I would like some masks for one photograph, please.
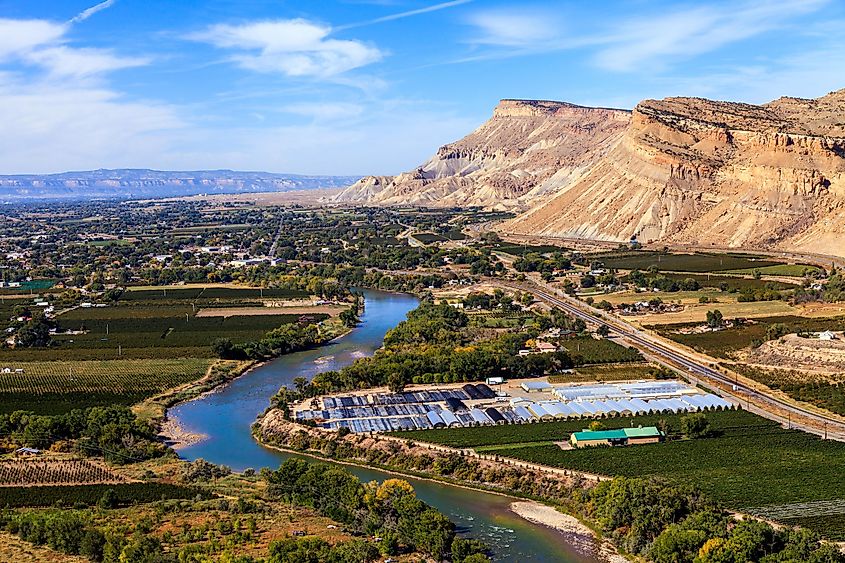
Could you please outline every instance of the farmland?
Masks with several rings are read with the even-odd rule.
[[[60,503],[67,506],[81,505],[88,506],[95,506],[107,491],[112,491],[115,504],[125,506],[137,503],[154,502],[164,499],[181,499],[208,498],[213,496],[206,491],[192,487],[163,483],[152,482],[148,483],[119,483],[83,485],[0,487],[0,505],[14,508],[21,507],[48,507]]]
[[[823,440],[805,433],[784,429],[777,424],[744,412],[708,413],[716,433],[716,437],[626,448],[593,448],[565,451],[555,446],[541,445],[530,448],[503,447],[489,452],[504,456],[578,470],[634,477],[660,477],[672,482],[696,485],[713,498],[732,508],[746,509],[767,505],[843,499],[841,467],[845,460],[845,444]],[[670,425],[678,429],[678,416],[664,416]],[[823,534],[826,529],[816,529]]]
[[[621,448],[594,448],[563,450],[549,441],[567,440],[569,433],[584,428],[584,421],[561,421],[522,425],[399,432],[396,436],[464,448],[478,448],[486,453],[570,469],[620,476],[660,478],[676,483],[696,485],[713,498],[732,508],[752,510],[756,508],[808,502],[845,500],[841,471],[845,458],[845,444],[823,440],[802,432],[784,429],[777,424],[743,411],[725,411],[706,414],[714,430],[714,437],[692,440],[673,440],[667,443]],[[677,432],[680,415],[657,415],[604,420],[608,428],[655,424],[662,418]],[[829,531],[818,523],[813,529],[823,534]],[[841,521],[842,513],[835,515]],[[814,525],[811,520],[804,525]]]
[[[845,330],[845,317],[823,318],[810,318],[791,315],[783,315],[756,319],[754,323],[714,332],[707,332],[696,334],[678,334],[678,330],[690,325],[683,324],[675,325],[664,325],[656,327],[661,334],[681,344],[689,346],[698,351],[720,358],[730,358],[732,353],[750,346],[756,342],[765,341],[768,327],[775,324],[785,325],[788,332],[832,330]]]
[[[667,278],[673,280],[680,281],[691,279],[699,283],[700,287],[720,288],[724,287],[727,292],[739,291],[755,289],[764,289],[770,287],[777,290],[795,289],[800,285],[796,283],[789,283],[779,280],[775,281],[745,277],[740,277],[733,275],[725,275],[721,272],[715,275],[684,273],[670,273],[662,274]]]
[[[820,268],[815,266],[798,264],[779,264],[774,265],[748,269],[732,270],[726,273],[742,274],[746,275],[755,273],[756,271],[763,275],[794,277],[803,277],[809,275],[815,275],[820,273]]]
[[[99,464],[83,459],[21,459],[17,460],[0,460],[0,488],[5,487],[59,485],[79,485],[125,483],[127,479]]]
[[[409,431],[392,433],[396,436],[458,448],[470,448],[511,444],[530,444],[538,442],[563,441],[573,432],[582,430],[587,422],[580,420],[559,420],[555,421],[499,426],[485,426],[465,428],[450,428]],[[605,422],[608,427],[636,425],[654,425],[662,418],[668,419],[668,415],[644,415],[633,417],[623,417]]]
[[[14,362],[13,367],[24,370],[24,373],[0,373],[0,412],[11,412],[15,410],[28,410],[43,414],[54,414],[88,406],[114,404],[130,405],[168,389],[199,379],[205,374],[213,360],[200,358],[176,359],[27,362]]]
[[[631,362],[629,363],[588,365],[576,368],[573,373],[568,373],[548,376],[548,382],[554,384],[560,384],[587,381],[617,381],[653,378],[654,366],[647,363]]]
[[[638,362],[643,360],[642,356],[636,349],[625,347],[607,338],[597,339],[588,336],[583,336],[562,341],[562,346],[572,354],[582,356],[584,364],[595,364],[629,362]]]
[[[634,269],[645,270],[655,267],[662,271],[691,272],[697,273],[718,272],[733,270],[757,269],[780,264],[765,258],[752,255],[727,253],[723,254],[696,253],[690,254],[671,254],[648,251],[600,254],[591,256],[593,260],[600,262],[607,268],[630,270]]]
[[[779,389],[797,400],[806,402],[838,414],[845,416],[845,379],[842,374],[823,376],[794,370],[774,369],[765,369],[760,367],[741,364],[723,364],[743,375],[774,389]]]
[[[0,349],[0,362],[28,361],[186,358],[209,358],[213,356],[210,346],[215,339],[225,337],[236,343],[243,343],[259,339],[269,331],[282,325],[299,322],[303,313],[287,314],[282,307],[267,315],[197,316],[196,302],[188,298],[182,299],[169,295],[166,302],[163,297],[144,300],[134,298],[111,306],[94,308],[77,308],[60,315],[56,320],[62,329],[72,333],[60,333],[53,336],[53,346],[45,348],[32,348]],[[308,314],[309,322],[316,322],[329,317],[324,313]],[[234,301],[222,300],[216,303],[230,305]],[[183,290],[190,292],[201,290]]]

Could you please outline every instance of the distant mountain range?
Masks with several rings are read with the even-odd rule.
[[[101,169],[90,171],[68,172],[42,175],[0,175],[0,202],[17,202],[29,200],[73,200],[97,198],[130,199],[186,196],[202,194],[278,192],[324,188],[343,188],[357,181],[358,176],[310,176],[261,172],[243,172],[226,170],[174,171],[161,171],[145,169]]]

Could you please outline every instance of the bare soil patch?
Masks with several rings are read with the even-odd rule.
[[[784,369],[791,369],[826,373],[845,371],[845,342],[842,333],[838,333],[839,339],[835,340],[821,340],[817,338],[807,338],[792,334],[766,342],[748,354],[746,361],[759,365]]]

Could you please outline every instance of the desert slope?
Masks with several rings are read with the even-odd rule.
[[[774,248],[839,255],[845,254],[845,89],[815,100],[783,98],[762,106],[688,98],[641,101],[632,113],[631,121],[620,142],[578,179],[561,188],[554,197],[510,221],[503,229],[511,233],[624,240],[636,235],[640,240],[721,246]]]
[[[570,184],[613,147],[621,138],[630,118],[630,111],[583,107],[561,102],[517,100],[502,100],[495,109],[492,118],[461,140],[441,147],[431,159],[416,169],[395,177],[366,177],[337,195],[335,201],[395,205],[412,204],[446,206],[481,206],[501,208],[526,207],[548,193],[555,193],[562,187]]]

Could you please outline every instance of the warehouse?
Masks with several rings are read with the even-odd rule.
[[[651,443],[658,443],[663,437],[662,433],[655,427],[649,427],[627,428],[619,429],[594,431],[590,430],[584,430],[580,432],[574,432],[570,437],[570,442],[572,446],[577,448],[595,446],[618,446],[635,445]]]

